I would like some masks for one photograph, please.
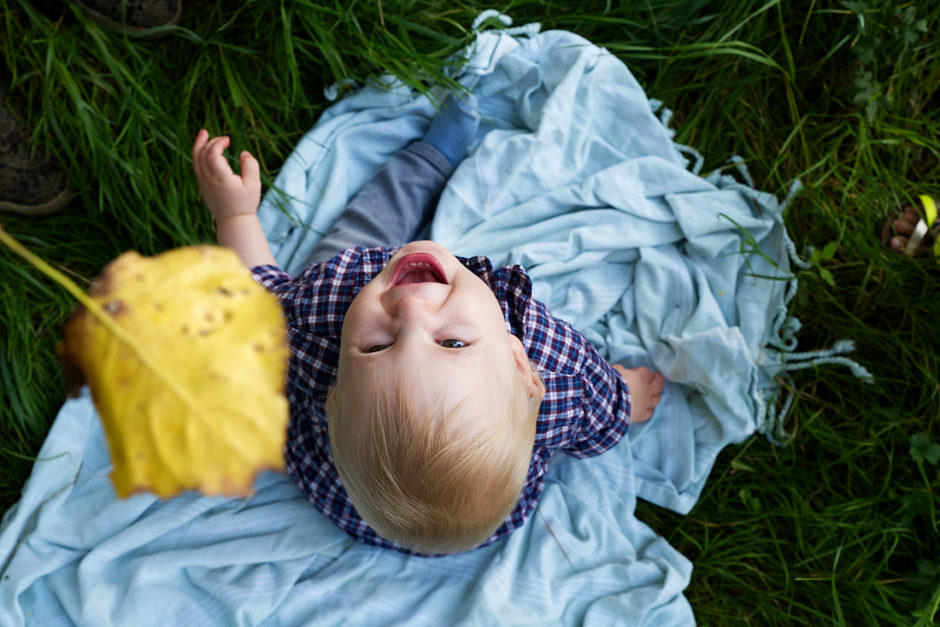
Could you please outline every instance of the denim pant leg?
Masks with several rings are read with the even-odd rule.
[[[357,246],[374,247],[392,247],[402,245],[412,240],[431,221],[440,195],[453,170],[448,160],[433,146],[422,141],[416,141],[396,153],[354,197],[341,213],[329,231],[314,248],[310,262],[326,261],[345,249]]]

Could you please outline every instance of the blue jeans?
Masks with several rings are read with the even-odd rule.
[[[352,199],[323,238],[315,245],[310,262],[326,261],[345,249],[357,246],[374,247],[390,247],[399,246],[413,240],[430,222],[433,217],[440,195],[453,170],[449,161],[434,146],[422,141],[415,141],[396,153]]]

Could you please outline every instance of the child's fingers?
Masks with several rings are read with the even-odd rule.
[[[202,152],[202,160],[206,169],[207,173],[217,176],[228,176],[233,174],[232,170],[225,159],[223,153],[230,143],[230,139],[227,135],[211,139],[204,148]]]
[[[208,161],[217,153],[221,155],[228,143],[230,139],[226,136],[211,137],[207,132],[200,131],[194,144],[193,156],[194,160],[204,164]]]
[[[200,129],[195,138],[192,150],[192,155],[194,163],[197,161],[198,154],[200,153],[202,148],[208,139],[208,134],[204,129]]]
[[[192,152],[193,165],[197,178],[201,177],[203,175],[203,171],[201,155],[206,143],[208,142],[209,135],[205,129],[201,129],[197,134],[193,145]]]
[[[208,141],[209,137],[208,132],[204,129],[200,129],[195,138],[193,147],[192,152],[194,161],[196,160],[197,156]]]
[[[207,131],[201,130],[197,137],[193,150],[194,168],[197,178],[201,181],[205,183],[211,178],[226,174],[223,168],[221,172],[213,161],[221,159],[224,163],[224,159],[221,154],[228,142],[228,138],[224,136],[212,138]],[[213,151],[217,149],[218,156],[215,156]]]
[[[243,184],[247,187],[251,187],[260,186],[260,167],[258,162],[249,151],[243,151],[240,156],[242,173],[241,176]]]
[[[203,151],[204,157],[207,162],[212,162],[213,160],[224,159],[222,155],[224,151],[228,146],[230,142],[230,138],[227,136],[219,136],[208,141]]]

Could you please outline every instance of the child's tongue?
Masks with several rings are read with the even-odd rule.
[[[432,271],[425,269],[417,268],[413,270],[410,270],[403,276],[399,279],[398,284],[403,285],[427,282],[439,282]]]

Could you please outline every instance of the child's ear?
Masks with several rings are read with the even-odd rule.
[[[533,368],[522,343],[515,335],[509,334],[511,347],[513,352],[515,366],[525,382],[529,398],[536,399],[541,402],[544,392],[544,387],[540,378],[534,368]]]

